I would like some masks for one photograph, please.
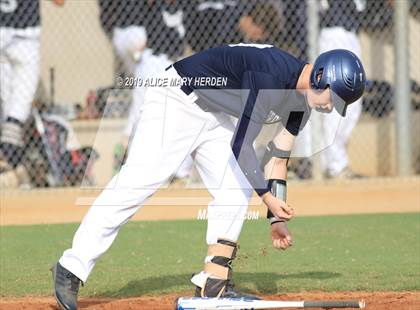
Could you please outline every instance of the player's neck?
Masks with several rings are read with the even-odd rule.
[[[296,87],[297,90],[303,92],[303,91],[311,88],[310,85],[310,76],[313,66],[312,64],[306,64],[302,70],[302,71],[297,82]]]

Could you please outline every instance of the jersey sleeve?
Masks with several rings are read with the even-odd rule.
[[[243,95],[244,108],[242,113],[238,119],[238,121],[232,141],[232,149],[236,159],[242,171],[257,194],[261,196],[269,191],[262,171],[253,146],[255,140],[262,128],[262,122],[258,122],[254,119],[253,114],[258,92],[258,88],[256,88],[255,77],[251,72],[246,72],[243,77],[242,88],[244,90],[249,90],[249,92],[243,92],[244,96]]]
[[[287,119],[287,123],[283,124],[286,128],[292,135],[297,136],[302,129],[304,128],[310,117],[311,113],[311,109],[309,108],[303,95],[299,94],[294,90],[283,103],[283,105],[288,115],[285,119]]]

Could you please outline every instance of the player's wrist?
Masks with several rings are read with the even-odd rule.
[[[287,221],[284,219],[282,219],[274,217],[270,217],[269,219],[270,225],[272,225],[278,223],[283,223]]]
[[[268,188],[272,196],[285,202],[286,201],[287,191],[287,184],[286,180],[282,179],[269,179],[268,182]],[[267,219],[271,220],[273,218],[279,220],[283,220],[276,217],[268,207],[267,212]]]

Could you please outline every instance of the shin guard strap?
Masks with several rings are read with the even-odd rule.
[[[213,277],[216,277],[220,279],[226,280],[230,277],[229,276],[230,271],[228,267],[225,267],[218,264],[212,263],[211,262],[205,264],[204,271],[209,274]]]
[[[203,298],[207,297],[216,298],[220,298],[225,290],[227,284],[227,280],[223,280],[210,277],[206,279],[206,282],[203,288],[201,288],[200,293],[201,297]]]
[[[208,246],[208,249],[207,256],[220,256],[230,258],[232,258],[234,253],[235,247],[218,243],[216,244],[212,244]]]

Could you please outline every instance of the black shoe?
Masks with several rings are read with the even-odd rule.
[[[77,297],[81,280],[72,273],[63,267],[57,262],[51,269],[52,274],[54,283],[54,292],[56,300],[58,304],[62,309],[67,310],[77,310]]]
[[[222,298],[240,298],[254,300],[260,300],[260,298],[254,295],[247,294],[236,290],[234,288],[234,284],[230,281],[226,286],[225,290],[222,295]]]
[[[234,298],[241,299],[256,300],[260,300],[260,298],[256,296],[248,294],[238,291],[234,289],[234,284],[229,280],[224,290],[218,298]],[[213,289],[218,292],[220,291],[219,284],[223,284],[226,280],[222,280],[211,278],[209,278],[207,284],[208,291],[203,293],[205,297],[211,297],[216,298],[217,296],[212,293]],[[202,297],[202,288],[197,286],[196,285],[195,297]]]

